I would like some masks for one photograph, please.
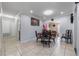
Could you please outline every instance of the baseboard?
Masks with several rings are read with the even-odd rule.
[[[30,39],[26,40],[28,39],[24,40],[20,40],[21,43],[26,43],[33,40],[36,40],[36,38],[31,38],[33,39]]]
[[[75,52],[76,56],[77,54],[77,48],[74,48]]]

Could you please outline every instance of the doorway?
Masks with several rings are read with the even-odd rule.
[[[3,50],[4,54],[2,55],[9,56],[7,55],[11,56],[10,55],[12,56],[19,55],[18,50],[17,44],[18,45],[19,44],[17,38],[18,40],[17,35],[18,37],[17,30],[17,22],[15,18],[2,17],[2,29],[3,39],[3,43],[2,43],[4,47],[3,48],[4,52]]]

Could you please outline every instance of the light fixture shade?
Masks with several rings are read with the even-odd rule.
[[[46,15],[50,15],[54,12],[51,10],[46,10],[46,12],[45,10],[43,14]]]
[[[63,12],[62,10],[60,13],[61,15],[65,13]]]
[[[30,10],[30,13],[33,13],[33,10]]]

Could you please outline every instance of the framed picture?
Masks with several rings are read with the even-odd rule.
[[[35,18],[31,17],[31,25],[34,26],[39,26],[39,20]]]

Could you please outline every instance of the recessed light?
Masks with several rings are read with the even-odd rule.
[[[46,10],[42,13],[45,15],[51,15],[53,12],[53,10]]]
[[[30,13],[33,13],[33,10],[30,10]]]
[[[65,13],[61,11],[60,14],[64,14]]]

